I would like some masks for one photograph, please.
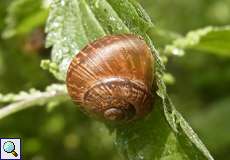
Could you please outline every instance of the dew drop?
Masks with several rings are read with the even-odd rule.
[[[55,27],[59,27],[59,23],[58,22],[54,22],[52,23],[53,27],[57,28]]]
[[[113,21],[117,20],[112,16],[111,17],[110,15],[109,20]]]

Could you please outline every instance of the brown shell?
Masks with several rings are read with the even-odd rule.
[[[68,69],[67,78],[67,86],[69,95],[72,97],[73,101],[80,105],[83,110],[90,115],[101,119],[105,119],[113,121],[129,121],[146,115],[152,108],[152,89],[154,78],[153,74],[154,72],[154,58],[148,46],[143,39],[137,36],[124,34],[125,35],[116,35],[106,36],[89,44],[74,57]]]

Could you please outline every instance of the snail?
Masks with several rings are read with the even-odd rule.
[[[124,34],[120,35],[109,35],[90,43],[79,52],[72,60],[68,68],[66,81],[68,93],[74,102],[80,105],[81,110],[86,113],[101,120],[105,120],[113,122],[119,122],[124,121],[128,122],[145,116],[150,112],[153,104],[153,96],[152,92],[154,80],[154,58],[149,47],[141,37],[129,34]]]

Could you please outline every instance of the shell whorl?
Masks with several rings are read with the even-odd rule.
[[[129,121],[146,115],[152,109],[152,96],[151,91],[154,79],[153,74],[153,67],[154,60],[150,50],[144,40],[139,37],[132,35],[113,35],[104,37],[89,44],[74,57],[69,67],[66,80],[67,84],[68,94],[72,97],[73,101],[80,105],[83,110],[84,111],[89,114],[100,119],[105,119],[113,121]]]

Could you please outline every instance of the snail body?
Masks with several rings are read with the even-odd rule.
[[[152,88],[154,80],[153,71],[154,73],[154,58],[148,46],[143,39],[137,36],[128,34],[121,35],[114,35],[106,36],[89,44],[78,53],[72,60],[68,69],[66,81],[68,92],[74,102],[80,105],[82,110],[88,114],[99,119],[113,121],[130,121],[144,116],[151,111],[153,101]]]

